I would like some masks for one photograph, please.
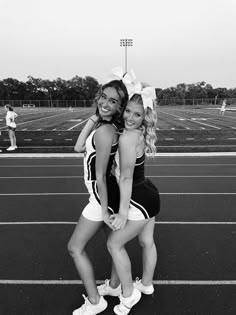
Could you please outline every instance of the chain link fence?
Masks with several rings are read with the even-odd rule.
[[[0,100],[0,104],[4,107],[7,103],[14,107],[55,107],[53,108],[62,107],[91,107],[93,103],[93,100]]]
[[[91,107],[93,103],[93,100],[0,100],[0,104],[3,106],[9,104],[15,107],[51,107],[55,108],[60,107]],[[172,98],[167,98],[163,99],[157,99],[157,104],[160,106],[168,105],[169,106],[183,105],[202,106],[217,105],[221,105],[224,98],[205,98],[207,99],[201,98],[184,99]],[[236,98],[227,98],[227,105],[236,105]]]

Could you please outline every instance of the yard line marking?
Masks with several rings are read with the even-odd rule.
[[[89,193],[83,193],[75,192],[77,193],[67,192],[69,193],[61,192],[62,193],[56,192],[58,193],[1,193],[0,196],[53,196],[60,195],[58,196],[69,195],[89,195]],[[179,192],[163,192],[158,194],[163,195],[236,195],[236,192],[230,192],[232,193],[226,192],[227,193],[223,192],[207,193],[201,192]]]
[[[54,118],[54,117],[63,115],[68,114],[68,112],[64,112],[62,113],[53,115],[45,117],[39,118],[38,118],[24,122],[19,123],[18,121],[17,126],[33,122],[45,119]],[[6,126],[2,127],[0,127],[0,129],[6,129]]]
[[[187,118],[172,114],[168,113],[164,111],[162,111],[162,113],[168,115],[176,117],[187,120],[191,122],[206,126],[211,127],[216,129],[220,129],[222,128],[211,125],[201,122]]]
[[[236,280],[153,280],[153,284],[156,285],[216,285],[236,285]],[[0,279],[0,284],[5,284],[3,285],[9,284],[9,285],[13,284],[16,285],[16,284],[20,285],[25,284],[30,285],[28,284],[35,285],[83,285],[83,284],[82,280],[22,280],[4,279]],[[96,280],[96,284],[102,284],[106,281],[104,280]]]
[[[77,124],[66,130],[69,131],[82,124],[89,120],[89,119],[90,118],[86,119],[81,122],[80,122]]]

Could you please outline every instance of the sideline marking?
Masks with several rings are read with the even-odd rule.
[[[155,285],[236,285],[236,280],[154,280],[153,283]],[[83,282],[80,280],[13,280],[3,279],[5,280],[0,280],[0,284],[22,284],[41,285],[79,285],[83,285]],[[96,280],[96,284],[100,284],[104,283],[105,280]]]
[[[24,157],[33,158],[31,157],[40,158],[49,158],[53,157],[53,158],[57,157],[61,158],[65,157],[78,158],[83,158],[85,154],[81,153],[9,153],[4,153],[0,155],[0,158],[12,157],[16,158],[20,157]],[[236,156],[236,152],[200,152],[196,153],[196,152],[191,153],[187,152],[181,152],[179,153],[157,153],[153,156],[156,157],[190,157],[205,156],[209,157],[216,156]],[[186,146],[189,147],[196,147],[194,146]],[[177,147],[179,146],[175,146],[173,147]],[[41,148],[43,147],[38,147]]]

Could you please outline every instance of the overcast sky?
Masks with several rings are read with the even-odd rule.
[[[26,82],[28,76],[51,80],[59,77],[63,79],[70,79],[76,75],[83,77],[92,76],[100,82],[110,71],[113,67],[125,65],[125,48],[120,46],[120,38],[133,38],[133,47],[128,47],[128,69],[133,68],[139,80],[161,88],[175,86],[179,83],[192,83],[204,81],[216,87],[236,88],[236,0],[111,0],[0,0],[0,10],[1,14],[0,23],[0,80],[11,77]]]

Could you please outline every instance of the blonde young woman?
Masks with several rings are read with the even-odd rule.
[[[112,186],[110,182],[110,173],[115,154],[117,150],[119,133],[118,132],[117,124],[121,113],[128,100],[128,93],[124,83],[120,80],[114,80],[102,86],[95,100],[96,107],[96,114],[91,116],[81,132],[75,146],[75,151],[80,152],[85,152],[84,161],[84,180],[90,196],[89,202],[83,211],[68,244],[68,250],[74,261],[76,268],[85,287],[87,293],[87,297],[83,296],[85,300],[84,304],[73,312],[73,315],[79,315],[98,314],[104,311],[107,306],[107,302],[99,293],[97,289],[92,262],[88,256],[86,250],[86,246],[90,240],[104,224],[112,230],[114,228],[111,224],[109,219],[111,212],[115,210],[116,205],[111,200],[112,196],[107,189]]]
[[[141,299],[141,293],[147,294],[151,294],[155,291],[152,282],[157,259],[156,247],[153,238],[155,222],[155,217],[158,213],[160,209],[160,202],[158,190],[149,179],[145,178],[144,169],[145,154],[149,153],[154,154],[156,150],[155,144],[156,140],[156,128],[157,118],[153,100],[156,98],[155,93],[155,89],[150,87],[142,88],[141,84],[138,84],[135,93],[130,99],[123,113],[123,118],[125,127],[123,132],[119,139],[118,153],[115,158],[116,164],[115,172],[119,187],[120,195],[119,212],[111,216],[111,224],[115,230],[109,236],[107,245],[113,260],[113,266],[111,278],[98,288],[100,295],[106,295],[119,296],[121,302],[114,307],[114,312],[119,315],[128,314],[133,306]],[[124,245],[137,236],[142,247],[143,269],[142,279],[133,284],[131,269],[131,263]]]

